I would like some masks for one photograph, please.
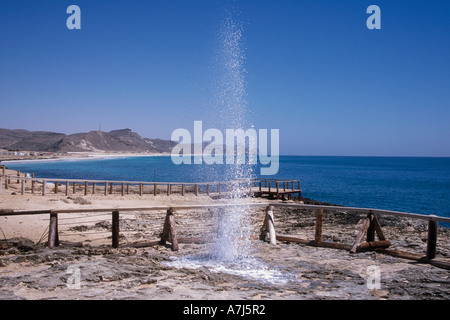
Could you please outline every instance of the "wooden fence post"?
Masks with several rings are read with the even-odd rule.
[[[49,227],[48,240],[48,245],[51,249],[52,248],[56,246],[59,246],[58,225],[58,221],[57,214],[51,212],[50,217]]]
[[[366,240],[367,242],[371,242],[375,240],[375,231],[374,216],[372,212],[370,211],[368,215],[368,219],[370,220],[370,224],[368,229],[367,232]]]
[[[119,225],[119,211],[116,210],[112,212],[112,247],[114,248],[118,248],[119,246],[119,230],[120,232]]]
[[[42,195],[45,196],[46,194],[46,189],[47,181],[45,180],[43,180],[42,185]]]
[[[385,239],[385,237],[381,229],[381,227],[377,218],[370,210],[359,233],[355,241],[351,247],[350,250],[351,253],[355,253],[361,250],[373,249],[378,248],[385,248],[390,246],[390,241]],[[366,242],[361,243],[363,237],[367,234]],[[378,237],[380,241],[375,241],[375,232]]]
[[[85,189],[84,194],[85,196],[88,195],[88,181],[85,181]]]
[[[322,243],[322,231],[323,213],[323,209],[317,209],[316,211],[316,215],[315,234],[315,241],[318,245],[321,241]]]
[[[438,225],[437,221],[431,220],[429,220],[428,225],[428,229],[427,250],[427,259],[430,260],[434,259],[436,256],[436,252],[437,252],[436,248],[437,242],[437,237]]]
[[[274,224],[273,211],[273,206],[269,206],[267,207],[266,208],[266,213],[264,221],[263,226],[261,229],[260,239],[264,241],[267,234],[268,232],[269,234],[269,240],[271,245],[276,245],[276,237]]]
[[[3,181],[2,183],[2,178],[0,175],[0,195],[2,192],[2,185]]]
[[[268,209],[269,209],[267,213],[268,217],[269,234],[270,244],[272,245],[276,245],[276,238],[274,222],[273,210],[273,206],[269,206]]]
[[[276,181],[276,187],[277,199],[279,199],[279,183],[280,182]]]
[[[371,222],[370,218],[368,216],[365,220],[363,225],[362,228],[357,236],[357,237],[351,248],[350,252],[352,253],[356,253],[359,246],[363,238],[370,226]]]
[[[31,189],[32,194],[36,193],[35,192],[35,186],[34,173],[32,173]]]
[[[170,241],[173,245],[171,247],[172,251],[178,251],[179,248],[175,225],[174,211],[170,208],[167,212],[163,229],[161,236],[160,244],[165,245],[166,241]]]

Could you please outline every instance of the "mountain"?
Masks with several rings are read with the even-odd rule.
[[[0,148],[2,148],[2,146],[8,146],[30,137],[32,136],[31,132],[30,132],[26,130],[17,130],[1,129],[0,127]]]
[[[142,150],[150,150],[155,149],[154,143],[150,139],[142,137],[138,134],[129,129],[123,129],[121,130],[114,130],[109,132],[109,135],[116,139],[120,141],[125,145],[130,148],[138,148]]]
[[[169,140],[154,139],[144,138],[130,129],[113,130],[109,132],[97,131],[93,131],[86,133],[79,133],[68,135],[60,133],[41,131],[13,130],[5,129],[0,129],[0,149],[49,152],[140,152],[161,153],[170,152],[173,147],[176,143]]]
[[[19,139],[20,135],[17,139],[17,141],[7,146],[7,149],[17,150],[38,151],[50,151],[55,152],[53,145],[65,136],[64,134],[51,132],[35,131],[37,132],[29,132],[29,135],[25,135],[20,141]]]

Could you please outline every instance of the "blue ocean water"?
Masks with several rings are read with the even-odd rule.
[[[279,170],[277,176],[260,176],[258,167],[253,168],[256,177],[300,180],[304,197],[341,205],[402,211],[414,213],[431,214],[450,217],[450,158],[380,157],[341,157],[319,156],[281,156]],[[140,181],[175,182],[199,182],[223,180],[227,165],[174,165],[169,156],[159,156],[157,157],[143,157],[99,159],[72,161],[24,162],[8,162],[7,167],[23,172],[34,173],[35,177]]]

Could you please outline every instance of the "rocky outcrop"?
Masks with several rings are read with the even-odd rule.
[[[211,248],[211,243],[200,244],[188,243],[180,244],[180,250],[175,252],[168,246],[160,245],[144,248],[121,247],[115,250],[109,246],[69,246],[69,242],[51,250],[42,243],[36,244],[24,238],[0,239],[0,299],[157,299],[166,300],[185,299],[200,300],[217,299],[326,300],[416,300],[420,299],[445,300],[450,299],[448,271],[428,264],[418,263],[372,251],[350,254],[346,251],[280,242],[275,246],[259,240],[251,241],[252,257],[248,262],[240,261],[234,264],[221,263],[217,269],[208,259]],[[426,229],[408,219],[381,220],[383,230],[394,246],[413,247],[414,251],[424,251]],[[352,242],[358,231],[358,220],[365,215],[342,212],[324,214],[324,238],[331,241]],[[310,222],[315,216],[309,212],[278,208],[276,218],[277,232],[307,237],[314,234],[314,226]],[[157,239],[157,235],[152,232],[153,223],[145,223],[140,219],[125,219],[119,229],[127,235],[123,243],[133,240],[138,233],[146,239]],[[188,221],[202,221],[211,217],[211,211],[205,214],[192,210],[178,216],[179,232],[186,231]],[[450,256],[447,244],[450,234],[447,229],[441,229],[439,255]],[[96,230],[110,230],[110,220],[102,224],[95,224],[88,228],[77,228],[76,232],[89,234]],[[379,283],[374,288],[372,268],[379,270]],[[262,225],[260,220],[255,227]],[[149,213],[144,218],[151,218]]]

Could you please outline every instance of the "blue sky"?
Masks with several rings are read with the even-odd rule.
[[[218,36],[226,8],[232,8],[236,19],[242,26],[244,38],[248,119],[257,128],[280,129],[280,150],[282,154],[319,155],[434,156],[450,156],[450,2],[445,0],[423,1],[301,0],[177,0],[136,0],[130,1],[70,0],[1,0],[0,8],[0,128],[42,130],[69,133],[97,130],[100,122],[104,131],[129,128],[146,137],[169,139],[173,130],[181,127],[193,131],[193,120],[203,120],[212,108],[216,78]],[[68,30],[66,9],[71,3],[81,7],[81,30]],[[368,30],[366,8],[373,3],[381,8],[381,30]]]

